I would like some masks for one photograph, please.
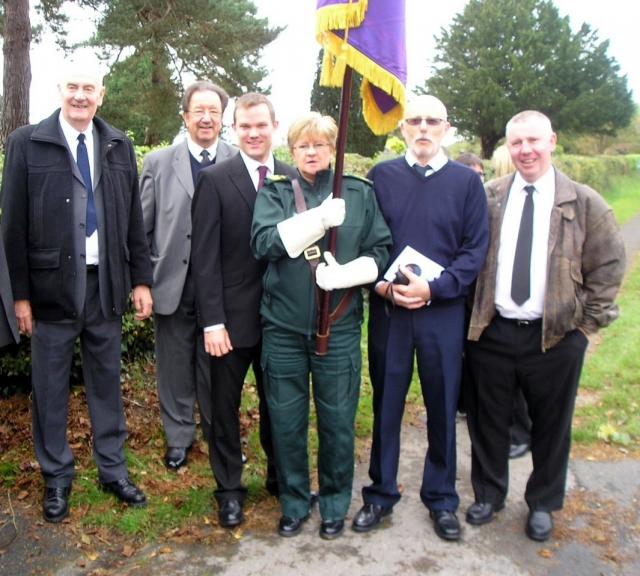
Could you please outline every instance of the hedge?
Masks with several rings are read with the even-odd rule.
[[[602,191],[609,190],[613,179],[620,176],[640,174],[640,155],[583,157],[572,155],[558,154],[554,159],[554,164],[574,180],[587,184],[597,190]],[[16,386],[23,387],[28,378],[30,367],[29,338],[23,338],[19,345],[6,348],[0,352],[0,394],[12,393]],[[153,322],[136,323],[133,319],[133,313],[128,311],[123,320],[122,350],[124,362],[129,362],[141,359],[150,359],[153,349]],[[373,159],[351,154],[345,155],[345,172],[361,176],[365,176],[373,165],[382,160],[394,157],[403,153],[403,143],[396,138],[391,150],[386,150]],[[291,163],[291,157],[286,147],[282,146],[275,150],[275,154],[279,159]],[[79,351],[77,349],[73,367],[73,376],[75,380],[81,380]],[[149,151],[149,147],[136,147],[137,158],[140,165],[143,155]],[[4,159],[0,153],[0,169]]]

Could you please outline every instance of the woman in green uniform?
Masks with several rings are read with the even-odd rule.
[[[391,241],[390,232],[381,214],[369,181],[348,175],[343,176],[340,200],[332,198],[333,173],[329,167],[335,151],[337,128],[332,118],[312,112],[295,121],[289,129],[287,141],[300,176],[296,180],[280,176],[268,180],[257,196],[251,235],[251,246],[255,257],[269,261],[264,277],[261,310],[263,325],[262,363],[266,395],[271,418],[282,514],[277,531],[283,536],[295,536],[309,517],[311,501],[307,443],[310,396],[310,373],[316,410],[319,442],[318,462],[320,525],[320,537],[333,539],[342,533],[351,498],[354,462],[354,422],[359,393],[361,366],[360,342],[363,304],[360,286],[375,281],[387,262]],[[327,355],[316,355],[318,287],[331,292],[330,309],[334,314]],[[337,250],[334,258],[327,252],[328,230],[337,226]]]

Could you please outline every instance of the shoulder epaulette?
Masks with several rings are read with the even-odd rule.
[[[351,178],[362,181],[363,182],[372,186],[373,182],[365,177],[353,174],[344,174],[343,177],[347,178]]]
[[[286,175],[274,174],[269,176],[268,177],[268,181],[269,180],[273,182],[279,182],[290,181],[290,177]]]

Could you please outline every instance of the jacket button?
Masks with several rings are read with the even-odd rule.
[[[188,263],[187,259],[183,259],[183,263],[185,264],[189,264]]]

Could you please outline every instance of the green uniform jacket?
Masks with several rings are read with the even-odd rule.
[[[263,293],[260,312],[264,320],[297,333],[313,336],[317,328],[317,315],[316,288],[312,278],[309,265],[303,255],[293,259],[288,256],[277,229],[277,224],[296,214],[292,184],[288,176],[268,180],[258,195],[255,206],[251,234],[251,248],[255,258],[268,260],[268,266],[263,279]],[[367,180],[352,176],[344,175],[341,195],[346,204],[346,217],[342,225],[338,227],[336,259],[341,265],[361,256],[371,256],[381,271],[386,266],[392,241],[390,232],[378,206],[371,184]],[[317,207],[332,192],[333,172],[329,170],[317,173],[314,185],[299,177],[308,210]],[[350,328],[362,322],[362,290],[355,290],[349,309],[331,327],[332,331]],[[331,297],[331,311],[335,308],[345,290],[334,290]],[[327,249],[328,233],[317,242],[323,252]]]

